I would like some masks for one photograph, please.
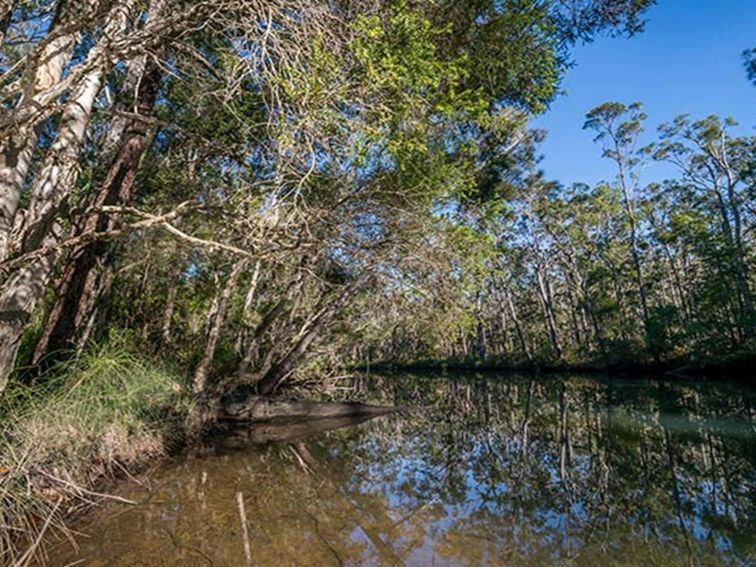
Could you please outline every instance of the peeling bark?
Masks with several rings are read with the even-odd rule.
[[[67,349],[76,344],[83,327],[90,318],[100,286],[98,282],[102,279],[103,265],[110,247],[106,241],[94,241],[78,247],[69,255],[56,294],[58,298],[49,315],[42,335],[36,347],[33,363],[37,363],[46,352]],[[130,201],[136,176],[147,144],[147,123],[142,117],[151,115],[161,80],[162,72],[154,62],[137,61],[125,83],[139,85],[136,106],[138,117],[133,117],[116,129],[121,130],[122,136],[118,150],[97,190],[93,205],[98,208],[107,205],[124,205]],[[111,216],[105,213],[93,212],[85,218],[74,235],[112,230],[115,224]]]
[[[81,80],[64,109],[56,138],[47,153],[32,188],[30,202],[23,219],[13,231],[19,235],[20,249],[24,252],[57,243],[61,237],[58,216],[63,202],[74,188],[79,172],[78,157],[89,123],[94,103],[110,63],[107,56],[110,42],[124,30],[127,24],[127,17],[136,0],[127,0],[113,9],[110,14],[103,37],[91,50],[88,59],[92,64],[92,68]],[[24,268],[18,270],[4,282],[0,292],[0,395],[4,389],[13,367],[19,342],[37,302],[42,296],[57,254],[52,253],[36,259]]]
[[[0,261],[5,260],[9,254],[14,226],[17,222],[17,214],[23,188],[30,167],[32,156],[38,140],[41,125],[38,121],[23,124],[9,132],[4,138],[0,139]],[[19,105],[37,104],[37,96],[55,84],[60,80],[63,70],[69,61],[79,35],[72,24],[77,16],[71,6],[70,0],[59,0],[49,35],[31,58],[26,75],[23,79],[24,89]],[[4,16],[9,24],[10,11]]]

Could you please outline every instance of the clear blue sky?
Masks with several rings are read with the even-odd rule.
[[[740,124],[739,133],[756,133],[756,88],[747,81],[741,55],[743,49],[756,47],[756,0],[660,0],[646,13],[646,30],[631,39],[600,37],[590,44],[578,46],[573,52],[574,67],[569,70],[563,85],[566,92],[554,102],[550,110],[532,122],[534,126],[550,132],[542,148],[544,159],[541,165],[547,177],[567,184],[578,181],[590,183],[612,179],[614,175],[612,164],[601,156],[600,148],[593,143],[591,132],[582,130],[585,112],[604,101],[642,102],[649,117],[645,136],[651,141],[657,124],[668,121],[678,114],[690,113],[694,118],[714,114],[734,117]],[[669,174],[669,168],[650,164],[644,171],[644,181],[656,180]]]

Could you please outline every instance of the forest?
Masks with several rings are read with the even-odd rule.
[[[332,392],[348,374],[364,368],[623,369],[718,375],[749,368],[755,353],[756,139],[724,115],[652,117],[664,124],[651,130],[641,101],[609,101],[585,110],[584,128],[595,137],[595,151],[613,164],[616,175],[600,183],[564,185],[541,169],[543,131],[530,125],[560,94],[573,47],[606,35],[630,37],[643,32],[649,0],[0,0],[0,525],[0,563],[27,565],[37,558],[41,536],[91,495],[97,480],[164,453],[190,435],[199,412],[239,388],[266,397]],[[642,168],[660,161],[676,173],[662,182],[642,183]],[[743,46],[743,75],[756,86],[756,50]]]

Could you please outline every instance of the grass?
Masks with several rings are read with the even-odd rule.
[[[0,403],[0,565],[28,565],[42,552],[41,539],[69,537],[64,520],[79,508],[89,505],[100,497],[92,488],[98,480],[163,454],[182,428],[183,419],[189,409],[189,400],[180,385],[183,381],[177,372],[117,347],[105,345],[93,349],[76,359],[57,366],[34,387],[12,386]]]

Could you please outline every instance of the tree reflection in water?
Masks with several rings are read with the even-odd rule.
[[[88,565],[244,565],[243,536],[234,495],[243,492],[254,565],[703,565],[748,564],[754,560],[754,534],[756,437],[752,393],[732,385],[599,379],[578,376],[533,378],[505,376],[439,378],[405,375],[357,379],[354,390],[370,402],[423,406],[422,410],[377,419],[352,428],[350,420],[226,433],[220,441],[151,475],[151,491],[131,483],[122,487],[121,494],[144,503],[131,509],[108,507],[82,521],[79,554],[63,542],[51,555],[55,566],[85,557]]]

